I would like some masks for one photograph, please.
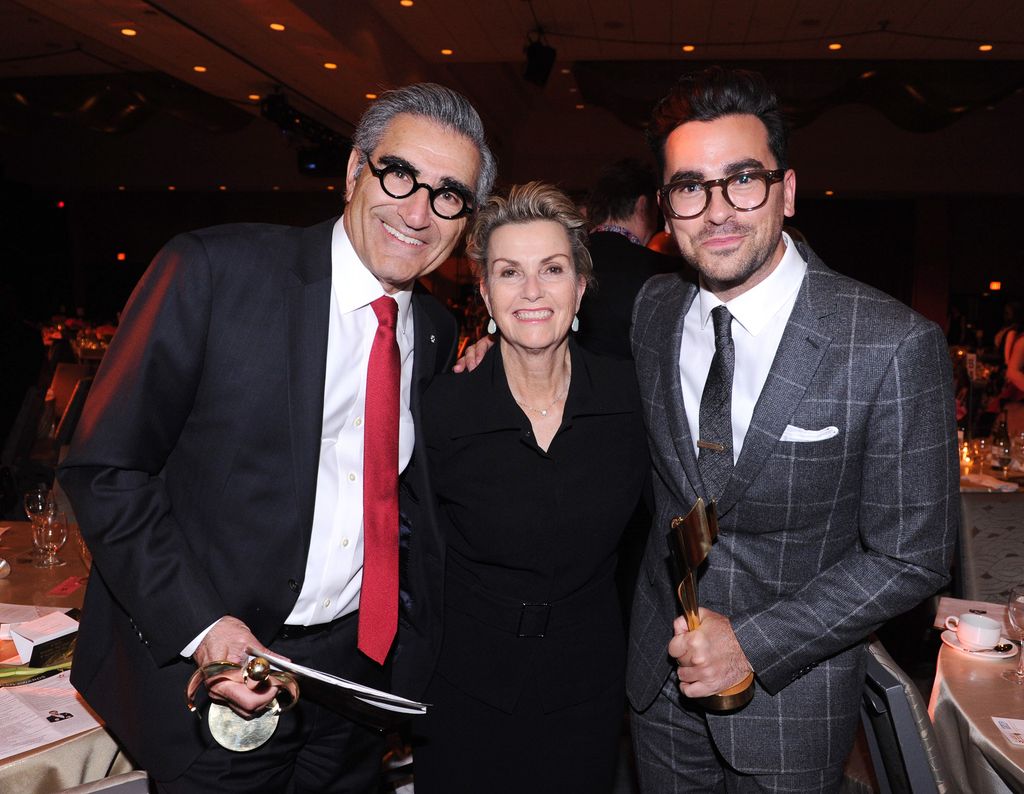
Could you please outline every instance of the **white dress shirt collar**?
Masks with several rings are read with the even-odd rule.
[[[799,289],[806,272],[807,266],[789,235],[783,232],[782,236],[786,249],[778,265],[765,279],[750,289],[729,301],[727,305],[731,316],[752,336],[758,336],[771,319],[793,296]],[[701,285],[699,292],[701,328],[707,326],[713,308],[724,303]]]
[[[386,293],[382,285],[364,264],[354,249],[343,224],[343,218],[339,217],[333,228],[332,243],[332,289],[340,311],[346,314],[368,305]],[[398,315],[397,328],[398,334],[407,335],[412,293],[412,288],[391,294],[398,304]]]

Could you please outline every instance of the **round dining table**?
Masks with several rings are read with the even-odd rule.
[[[1024,792],[1024,746],[1013,746],[1003,735],[992,718],[997,717],[1024,720],[1024,687],[1003,679],[1001,672],[1016,669],[1017,657],[1001,659],[979,658],[943,644],[939,653],[929,709],[937,740],[957,794],[999,794],[1003,792]]]
[[[0,759],[0,792],[7,794],[46,794],[128,771],[135,768],[111,736],[100,726],[85,731],[35,749]],[[10,576],[0,579],[0,603],[60,607],[81,607],[89,572],[77,545],[77,535],[71,531],[67,544],[57,553],[66,565],[50,568],[36,567],[31,560],[32,540],[31,525],[27,522],[0,522],[0,527],[9,527],[0,536],[0,556],[11,564]],[[0,640],[0,660],[5,660],[17,653],[11,640]],[[17,730],[17,725],[3,725],[3,730]]]

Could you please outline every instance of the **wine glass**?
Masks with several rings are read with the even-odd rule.
[[[57,552],[67,540],[68,524],[66,513],[55,511],[46,511],[33,528],[33,534],[35,545],[42,550],[42,557],[33,564],[37,567],[54,567],[66,565],[65,561],[56,557]]]
[[[33,550],[29,555],[24,555],[16,560],[21,563],[34,562],[41,553],[41,549],[36,543],[36,537],[35,528],[45,513],[55,511],[56,507],[55,502],[51,499],[49,490],[43,484],[24,494],[23,505],[26,516],[32,524]]]
[[[1024,584],[1012,586],[1007,601],[1007,615],[1009,623],[1017,634],[1017,639],[1024,642]],[[1024,646],[1019,651],[1018,665],[1015,671],[1003,671],[1002,677],[1020,686],[1024,686]]]

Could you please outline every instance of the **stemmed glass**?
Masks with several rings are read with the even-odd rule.
[[[37,567],[54,567],[66,565],[65,561],[56,557],[57,552],[67,540],[68,528],[67,514],[61,512],[47,510],[33,528],[33,536],[35,545],[42,551],[42,557],[33,564]]]
[[[1008,621],[1017,634],[1017,639],[1022,641],[1017,668],[1015,671],[1003,671],[1002,677],[1020,686],[1024,686],[1024,584],[1019,584],[1011,588],[1007,601],[1007,613]]]
[[[23,506],[27,517],[31,523],[33,532],[32,536],[34,547],[30,556],[22,556],[17,561],[23,563],[36,561],[41,551],[36,542],[36,534],[35,530],[44,515],[48,512],[53,512],[57,509],[55,503],[51,498],[49,490],[41,485],[24,494]]]

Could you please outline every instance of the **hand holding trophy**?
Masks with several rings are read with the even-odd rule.
[[[718,530],[717,518],[714,502],[706,506],[702,498],[698,498],[696,503],[686,516],[678,516],[672,520],[669,540],[678,576],[677,594],[690,631],[696,631],[701,625],[697,590],[697,571],[710,552]],[[710,711],[728,711],[740,708],[750,701],[754,693],[754,677],[751,671],[739,682],[718,693],[694,699],[699,705]]]

